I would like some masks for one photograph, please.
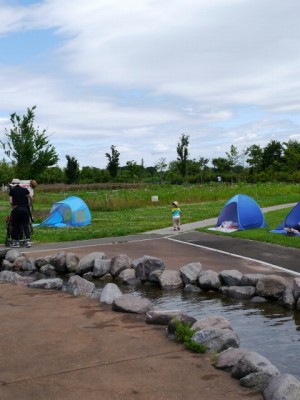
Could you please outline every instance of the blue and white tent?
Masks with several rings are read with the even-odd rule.
[[[293,228],[299,228],[298,222],[300,222],[300,202],[298,202],[290,211],[287,215],[283,222],[275,229],[270,232],[275,233],[281,233],[285,234],[288,233],[284,229],[284,227]],[[300,236],[300,233],[295,233],[296,236]]]
[[[80,198],[76,196],[71,196],[63,200],[53,204],[49,216],[38,226],[63,227],[76,227],[85,226],[91,223],[91,214],[89,209],[85,202]]]
[[[216,227],[221,227],[223,223],[227,221],[233,223],[231,224],[237,228],[235,229],[242,230],[266,227],[266,224],[263,213],[261,209],[254,199],[246,195],[242,194],[237,194],[230,199],[225,205],[221,211],[218,218],[217,222]]]

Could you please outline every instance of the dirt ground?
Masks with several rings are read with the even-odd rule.
[[[248,399],[263,400],[261,394],[240,386],[238,381],[232,378],[229,373],[215,369],[212,365],[210,354],[200,355],[184,350],[181,344],[170,341],[165,335],[165,327],[149,325],[145,323],[143,316],[113,312],[110,306],[104,305],[95,299],[71,296],[63,292],[38,290],[7,284],[0,284],[0,309],[1,328],[0,353],[1,364],[0,387],[0,398],[7,400],[31,400],[35,399],[44,400],[120,400],[173,400],[186,398],[190,400],[235,400]],[[134,259],[146,255],[150,255],[163,258],[167,269],[177,269],[190,262],[200,261],[205,269],[211,268],[217,271],[225,269],[237,269],[244,273],[252,272],[277,273],[264,264],[211,251],[166,239],[154,239],[147,240],[127,241],[113,243],[86,243],[70,244],[71,248],[48,246],[47,248],[35,247],[25,251],[28,256],[38,257],[63,251],[69,251],[81,256],[96,251],[102,251],[110,258],[118,254],[124,253]]]

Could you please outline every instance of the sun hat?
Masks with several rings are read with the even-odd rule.
[[[178,206],[178,202],[176,201],[175,200],[172,204],[176,206],[177,208]]]
[[[18,179],[13,179],[11,184],[14,185],[19,185],[20,184],[20,180]]]

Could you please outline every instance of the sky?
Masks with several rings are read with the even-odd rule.
[[[108,160],[105,155],[113,144],[120,153],[120,164],[125,165],[127,161],[143,162],[145,167],[152,166],[164,159],[167,163],[177,159],[176,147],[182,134],[189,135],[189,155],[190,159],[225,157],[233,144],[240,153],[253,144],[264,147],[272,140],[283,142],[300,139],[300,4],[298,0],[57,0],[0,0],[0,140],[6,140],[5,132],[10,128],[10,114],[26,115],[28,108],[36,106],[35,126],[46,133],[59,155],[59,166],[66,166],[66,154],[76,158],[81,166],[106,167]],[[0,149],[0,159],[5,156]]]

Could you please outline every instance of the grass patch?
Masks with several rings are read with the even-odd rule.
[[[287,208],[279,210],[267,212],[264,214],[266,222],[268,226],[265,228],[254,229],[250,229],[242,231],[238,231],[230,233],[224,233],[216,231],[208,231],[207,228],[200,228],[197,230],[207,233],[215,235],[224,235],[237,238],[245,239],[273,244],[288,247],[296,248],[300,248],[300,236],[288,236],[281,234],[271,233],[270,231],[280,225],[284,220],[291,208]]]
[[[227,200],[236,194],[241,193],[247,194],[256,200],[261,207],[298,202],[300,197],[300,186],[285,184],[221,184],[213,183],[201,185],[153,185],[130,188],[98,189],[92,186],[60,187],[60,190],[52,191],[48,188],[44,190],[43,186],[38,186],[35,192],[34,209],[33,216],[36,223],[42,222],[48,215],[53,204],[72,195],[80,197],[86,202],[90,209],[92,216],[92,224],[85,227],[75,228],[52,228],[40,227],[34,228],[32,239],[35,243],[49,243],[64,241],[83,240],[130,235],[172,226],[171,219],[171,203],[175,200],[179,201],[182,212],[182,224],[189,223],[210,218],[216,218]],[[292,247],[299,247],[297,237],[286,237],[282,235],[269,234],[269,229],[239,231],[231,236],[269,242]],[[6,234],[5,221],[10,212],[7,192],[0,192],[0,218],[3,222],[3,228],[0,232],[0,242],[4,243]],[[265,215],[271,229],[280,224],[289,210],[287,209]],[[152,203],[151,196],[158,196],[158,203]]]
[[[176,320],[175,321],[176,328],[175,331],[175,336],[178,342],[179,342],[183,343],[185,348],[191,351],[198,353],[205,353],[207,350],[207,346],[197,343],[192,340],[192,336],[194,335],[195,331],[191,329],[191,325],[190,323],[186,324],[184,324]]]

